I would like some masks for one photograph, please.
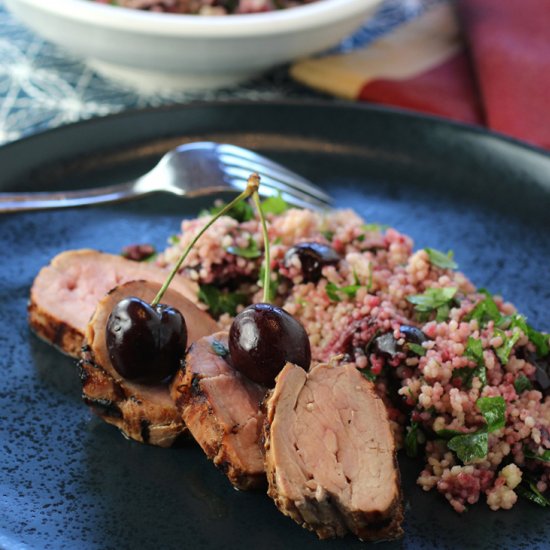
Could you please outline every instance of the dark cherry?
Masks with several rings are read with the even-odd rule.
[[[407,325],[401,325],[399,329],[404,336],[406,341],[409,342],[420,345],[424,342],[428,340],[428,338],[424,332],[420,329],[416,327]]]
[[[312,242],[303,242],[295,245],[289,249],[285,255],[285,263],[288,267],[291,263],[293,256],[297,256],[300,260],[302,268],[302,274],[304,282],[318,282],[322,273],[322,268],[326,265],[333,265],[338,263],[341,258],[335,250],[330,246],[322,243]]]
[[[126,379],[145,384],[157,384],[174,375],[181,361],[184,357],[187,345],[187,328],[184,318],[178,310],[163,304],[151,305],[136,297],[126,297],[116,304],[109,317],[106,328],[106,341],[110,359],[115,370]]]
[[[265,386],[273,387],[275,378],[288,361],[308,370],[311,362],[311,352],[309,339],[305,330],[301,323],[283,309],[266,303],[258,303],[248,307],[235,317],[229,332],[229,349],[232,362],[234,367],[250,379]]]

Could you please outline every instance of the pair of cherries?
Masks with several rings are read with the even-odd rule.
[[[269,261],[269,246],[266,227],[258,196],[259,177],[252,175],[246,190],[211,219],[192,241],[182,255],[159,292],[151,304],[136,297],[125,298],[115,305],[108,320],[106,331],[106,341],[111,361],[116,371],[126,379],[147,384],[158,384],[170,379],[175,373],[184,359],[187,343],[187,324],[179,311],[159,302],[163,294],[194,244],[212,223],[241,200],[252,196],[259,211],[264,235],[266,263],[264,286],[264,302],[268,301],[270,276]],[[248,307],[236,316],[229,331],[229,350],[233,366],[251,380],[266,386],[273,386],[275,377],[288,361],[308,370],[311,360],[310,341],[302,324],[283,309],[268,303],[257,303]],[[303,243],[289,250],[289,254],[297,254],[301,260],[304,280],[316,279],[322,265],[338,261],[335,252],[329,247],[315,243]]]

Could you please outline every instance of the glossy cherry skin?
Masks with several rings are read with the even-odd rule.
[[[336,265],[341,259],[337,252],[330,246],[322,243],[314,242],[302,242],[295,245],[288,250],[285,255],[285,263],[288,268],[292,261],[292,256],[297,256],[300,260],[303,278],[304,282],[318,282],[322,274],[322,268],[326,265]]]
[[[145,384],[159,384],[174,375],[184,357],[187,344],[187,328],[184,318],[178,310],[163,304],[159,304],[153,307],[137,297],[126,297],[116,304],[109,317],[106,328],[106,342],[111,362],[116,371],[127,380]]]
[[[275,378],[287,362],[295,364],[308,371],[311,360],[311,351],[309,339],[305,330],[301,323],[281,308],[269,304],[259,303],[248,307],[235,317],[229,332],[229,350],[233,366],[248,378],[260,384],[270,387],[274,386]]]

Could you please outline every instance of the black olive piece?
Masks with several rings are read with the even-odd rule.
[[[399,328],[400,333],[404,335],[406,341],[412,343],[420,345],[429,339],[423,331],[417,327],[405,325],[401,325]]]
[[[128,380],[146,384],[157,384],[174,375],[184,357],[187,344],[187,328],[184,318],[178,310],[163,304],[158,304],[154,307],[137,297],[126,297],[116,304],[109,317],[106,328],[106,343],[112,365],[121,376]]]
[[[302,274],[304,282],[318,282],[321,277],[323,267],[327,265],[335,265],[340,261],[341,257],[331,246],[322,243],[312,242],[302,242],[295,245],[288,250],[285,255],[285,266],[290,266],[293,256],[297,256],[300,260],[302,269]]]
[[[282,308],[270,304],[258,303],[248,307],[235,317],[229,332],[229,348],[231,360],[234,368],[250,379],[258,383],[273,388],[275,378],[288,361],[308,371],[311,360],[311,352],[309,339],[302,324]]]
[[[375,351],[379,354],[388,356],[392,358],[396,356],[399,351],[397,341],[393,335],[393,333],[389,332],[375,338],[374,341],[374,347]]]
[[[544,364],[542,361],[536,360],[534,364],[536,368],[535,375],[535,379],[537,384],[545,396],[550,393],[550,377],[548,373],[548,365]]]

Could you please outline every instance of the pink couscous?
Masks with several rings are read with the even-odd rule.
[[[129,8],[150,11],[181,14],[210,15],[248,14],[253,13],[267,12],[294,7],[310,3],[317,0],[95,0],[96,2]]]
[[[483,497],[492,510],[510,509],[521,495],[543,505],[549,504],[544,494],[550,482],[550,411],[548,367],[549,336],[533,329],[511,304],[476,288],[458,269],[451,255],[430,249],[414,250],[412,240],[394,229],[368,224],[351,210],[320,214],[305,210],[292,209],[268,215],[272,258],[274,301],[300,320],[308,332],[314,361],[353,361],[366,377],[372,379],[387,405],[398,442],[410,456],[424,455],[425,463],[417,482],[425,490],[438,490],[459,513]],[[232,316],[250,302],[263,299],[259,283],[263,246],[258,219],[241,211],[241,221],[227,216],[220,219],[202,238],[187,259],[182,271],[201,285],[201,297],[212,314],[228,325]],[[340,261],[325,264],[316,277],[306,276],[300,256],[290,250],[299,243],[324,243],[339,255]],[[172,237],[171,244],[156,260],[164,267],[174,263],[184,247],[205,222],[204,216],[182,222],[182,235]]]

